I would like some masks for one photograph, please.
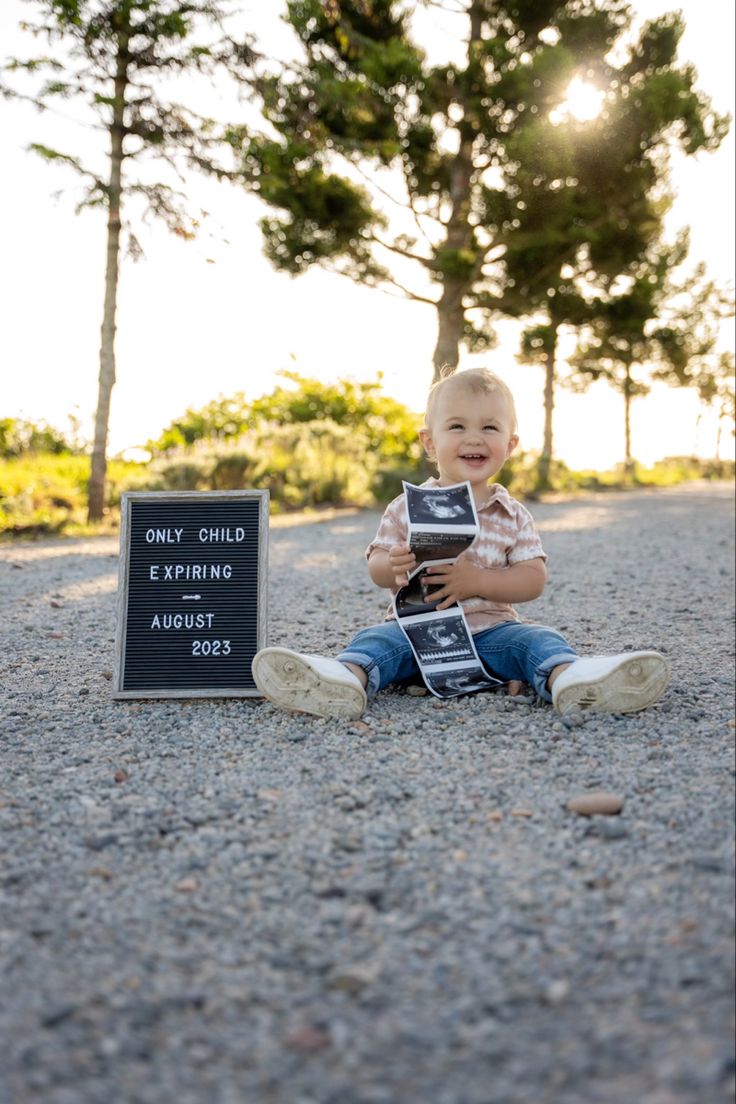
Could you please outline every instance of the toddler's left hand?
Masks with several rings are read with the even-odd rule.
[[[440,599],[437,609],[444,609],[462,600],[476,595],[478,583],[477,576],[478,569],[462,555],[454,563],[426,567],[426,574],[431,581],[433,589],[426,601],[435,602]],[[441,586],[441,590],[434,590],[435,585]]]

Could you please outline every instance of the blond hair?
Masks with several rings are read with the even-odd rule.
[[[427,400],[424,424],[425,428],[429,428],[440,395],[452,386],[463,387],[476,394],[501,394],[507,402],[512,421],[511,430],[514,435],[517,430],[517,418],[514,397],[509,387],[502,379],[486,368],[475,368],[446,374],[431,386]]]

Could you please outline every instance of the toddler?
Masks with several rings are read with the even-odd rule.
[[[504,683],[528,683],[561,714],[586,709],[615,713],[633,712],[651,705],[661,696],[669,681],[669,665],[660,654],[649,650],[582,659],[557,630],[521,622],[513,604],[533,600],[542,593],[546,580],[546,557],[530,513],[499,484],[489,484],[518,444],[515,407],[512,394],[504,382],[486,369],[469,369],[441,379],[431,390],[420,440],[438,469],[438,478],[428,480],[424,486],[447,486],[467,480],[475,500],[480,530],[470,547],[452,563],[427,567],[437,588],[431,596],[441,610],[457,602],[462,606],[480,659],[490,673]],[[391,684],[408,680],[419,674],[414,655],[391,610],[385,623],[361,630],[336,659],[307,655],[279,647],[264,648],[254,658],[252,668],[257,687],[265,697],[279,706],[325,717],[358,718],[366,708],[368,697]],[[402,493],[387,506],[374,540],[365,552],[372,582],[396,594],[417,564],[409,545],[405,497]]]

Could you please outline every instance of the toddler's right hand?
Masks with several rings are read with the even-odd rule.
[[[416,567],[416,557],[408,545],[395,545],[389,549],[389,563],[395,578],[395,585],[399,587],[408,584],[408,573]]]

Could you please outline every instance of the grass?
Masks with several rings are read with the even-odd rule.
[[[109,462],[107,491],[108,511],[102,525],[90,525],[86,520],[86,500],[90,469],[89,457],[75,455],[27,454],[18,458],[0,459],[0,536],[87,535],[109,531],[118,527],[120,494],[124,491],[149,488],[150,476],[145,465],[113,460]]]

